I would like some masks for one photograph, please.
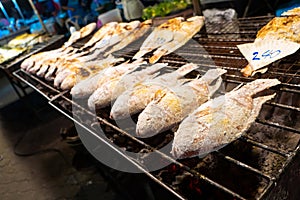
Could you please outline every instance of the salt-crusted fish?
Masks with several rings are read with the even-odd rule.
[[[280,82],[276,79],[258,79],[253,81],[238,89],[238,88],[230,92],[209,101],[203,104],[187,117],[183,120],[175,134],[171,153],[177,158],[183,158],[207,154],[218,149],[240,137],[250,126],[256,119],[261,109],[263,103],[273,98],[275,94],[253,98],[254,95],[270,87],[280,84]]]
[[[221,75],[227,72],[226,70],[220,69],[211,69],[199,79],[196,79],[184,84],[162,90],[157,91],[155,100],[148,104],[146,108],[139,115],[137,124],[136,129],[136,134],[140,137],[148,137],[152,136],[169,129],[173,126],[181,121],[189,114],[202,104],[209,100],[212,95],[218,90],[222,82]],[[214,82],[216,84],[211,84]]]
[[[122,49],[134,41],[138,40],[140,38],[146,33],[150,30],[152,24],[152,20],[147,20],[143,22],[142,22],[139,27],[132,32],[126,37],[122,39],[119,43],[113,46],[109,51],[104,54],[104,56],[108,56],[110,54],[114,52]]]
[[[91,23],[81,28],[80,30],[73,32],[67,42],[64,43],[64,47],[68,47],[70,46],[77,41],[87,36],[93,32],[96,27],[96,23],[94,22],[92,23]]]
[[[106,68],[113,66],[115,63],[125,60],[122,58],[115,58],[112,56],[108,56],[110,57],[100,60],[92,61],[85,63],[79,68],[78,72],[73,71],[66,76],[61,83],[60,88],[64,90],[71,89],[73,86],[81,81],[86,79],[103,70]]]
[[[27,71],[29,71],[29,69],[33,67],[37,64],[37,65],[41,65],[41,63],[45,60],[49,60],[49,59],[58,57],[60,55],[70,54],[72,53],[74,49],[71,47],[69,47],[64,49],[62,48],[61,48],[49,51],[42,52],[35,54],[24,60],[21,64],[21,68]],[[39,64],[36,63],[39,62]]]
[[[136,84],[146,80],[146,79],[150,79],[157,75],[156,72],[157,72],[161,69],[167,66],[167,64],[163,63],[158,63],[158,64],[151,66],[145,65],[143,70],[135,70],[127,73],[122,76],[117,77],[103,84],[89,97],[88,102],[88,106],[92,109],[96,108],[94,107],[100,108],[104,107],[110,104],[110,102],[115,100],[118,96],[122,94],[125,90],[130,88]]]
[[[112,107],[110,116],[116,120],[129,117],[131,115],[139,112],[147,106],[154,98],[155,93],[159,90],[169,87],[173,86],[181,82],[179,79],[190,72],[198,68],[198,66],[190,63],[185,65],[173,72],[161,75],[156,78],[141,83],[137,85],[131,89],[127,90],[121,95],[117,99]]]
[[[126,62],[119,65],[113,67],[109,67],[101,71],[93,76],[88,78],[88,79],[82,81],[77,84],[71,89],[71,93],[72,97],[77,98],[82,98],[87,96],[91,94],[99,87],[104,83],[116,77],[121,76],[127,72],[137,67],[139,66],[137,65],[143,64],[140,60],[139,62],[133,63],[128,63]]]
[[[271,42],[275,40],[285,40],[293,42],[300,44],[300,15],[294,15],[292,16],[288,16],[276,17],[271,20],[271,21],[258,31],[256,38],[256,40],[262,40],[260,39],[268,40]],[[255,71],[257,71],[261,69],[261,67],[259,67],[253,66],[249,64],[241,70],[241,71],[244,76],[249,76],[253,75]]]
[[[104,37],[93,46],[90,51],[92,51],[96,49],[100,50],[102,52],[106,50],[109,47],[116,44],[127,37],[127,36],[137,28],[139,27],[140,23],[139,21],[131,21],[133,22],[125,23],[118,23],[118,24],[112,32]]]
[[[149,60],[150,63],[154,63],[158,61],[163,55],[166,55],[171,53],[185,44],[198,32],[199,32],[202,27],[204,24],[204,17],[202,16],[195,16],[193,17],[187,19],[187,20],[180,23],[180,28],[176,31],[173,34],[173,40],[169,41],[169,42],[164,44],[154,52],[152,57]]]
[[[37,61],[34,66],[26,70],[29,72],[33,74],[37,73],[42,67],[44,63],[48,61],[48,62],[52,60],[56,60],[60,59],[69,60],[80,57],[88,53],[89,52],[83,52],[79,53],[75,53],[63,54],[59,55],[59,54],[51,56],[47,56],[49,57],[42,60]],[[57,64],[52,62],[54,66],[55,64]]]
[[[84,63],[91,61],[97,58],[98,56],[97,52],[96,51],[92,54],[86,55],[84,55],[88,52],[84,51],[83,52],[68,56],[65,56],[57,58],[57,60],[54,64],[50,65],[45,74],[45,79],[49,81],[54,80],[55,77],[63,71],[65,70],[69,70],[69,68],[73,68],[73,66],[80,66],[84,65]]]
[[[71,47],[71,45],[80,39],[85,37],[91,33],[96,27],[96,23],[91,23],[77,31],[73,32],[67,42],[65,42],[63,46],[57,49],[38,53],[31,56],[23,61],[21,65],[21,68],[25,70],[29,71],[30,67],[37,66],[41,67],[40,63],[35,65],[36,62],[43,60],[55,59],[55,58],[68,54],[73,54],[77,52],[77,50]],[[36,72],[39,68],[34,70],[32,70]]]
[[[146,39],[143,43],[139,50],[132,59],[138,59],[145,55],[147,53],[155,49],[156,49],[172,40],[173,40],[173,34],[180,28],[180,24],[183,20],[183,18],[182,17],[178,17],[169,20],[166,22],[155,28],[152,32]]]
[[[101,27],[93,36],[81,49],[84,49],[88,47],[92,46],[100,40],[105,36],[113,32],[113,31],[116,27],[119,24],[116,22],[110,22],[106,24]]]

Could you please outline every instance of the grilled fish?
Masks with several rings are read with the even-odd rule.
[[[173,40],[173,34],[180,28],[180,24],[183,20],[183,18],[182,17],[178,17],[169,20],[166,22],[155,28],[152,32],[146,39],[143,43],[139,50],[132,59],[138,59],[145,55],[147,53],[167,43],[172,40]]]
[[[64,90],[71,89],[73,86],[81,81],[86,79],[92,76],[100,71],[104,70],[104,69],[112,66],[116,63],[125,60],[122,58],[115,58],[111,56],[108,57],[108,58],[100,60],[87,62],[88,63],[84,63],[84,65],[79,68],[78,73],[75,73],[74,71],[69,74],[64,79],[61,83],[60,88]]]
[[[62,48],[61,48],[49,51],[42,52],[35,54],[32,55],[28,58],[24,60],[21,64],[21,68],[27,71],[29,71],[29,69],[35,66],[37,62],[41,63],[38,65],[41,65],[45,60],[49,60],[50,59],[60,57],[58,56],[59,54],[62,56],[66,54],[72,54],[73,50],[75,50],[71,47],[69,47],[64,49]]]
[[[102,26],[93,36],[81,49],[84,49],[88,47],[92,46],[104,37],[109,34],[111,34],[118,24],[117,22],[111,22],[109,23],[108,23]]]
[[[27,71],[33,74],[37,73],[42,67],[44,63],[48,61],[49,62],[54,64],[49,67],[56,66],[56,64],[50,61],[53,60],[70,60],[84,55],[88,53],[88,52],[75,53],[71,52],[66,54],[64,53],[53,55],[46,57],[45,55],[44,59],[41,59],[36,62],[35,63],[31,68],[27,68]]]
[[[92,109],[96,108],[94,107],[101,108],[107,106],[110,102],[114,100],[126,90],[126,89],[130,88],[136,84],[142,82],[147,79],[152,78],[157,75],[156,72],[157,72],[161,69],[167,66],[168,65],[164,63],[160,63],[152,66],[145,66],[147,67],[141,70],[135,70],[125,74],[122,76],[117,77],[103,84],[89,97],[88,102],[88,106]]]
[[[285,40],[295,42],[300,44],[300,15],[295,15],[291,16],[281,17],[276,17],[271,20],[268,24],[258,31],[256,38],[256,40],[262,39],[266,39],[271,41],[274,40]],[[257,70],[261,69],[256,67],[249,64],[241,70],[242,74],[247,77],[252,75]]]
[[[109,51],[104,54],[105,57],[114,52],[122,49],[134,41],[138,40],[140,38],[146,33],[150,30],[152,22],[152,20],[147,20],[141,23],[139,28],[138,28],[125,38],[122,40],[117,44],[112,47]]]
[[[84,27],[79,30],[72,33],[68,41],[64,43],[65,44],[61,47],[57,49],[38,53],[31,56],[23,61],[21,65],[21,68],[25,70],[29,71],[29,69],[35,66],[35,70],[31,70],[35,72],[41,67],[40,61],[37,65],[35,63],[42,60],[45,61],[45,60],[54,59],[63,56],[67,54],[72,55],[76,53],[77,49],[72,48],[71,45],[80,39],[85,37],[91,33],[96,27],[96,23],[90,23]]]
[[[71,89],[71,93],[72,97],[77,98],[82,98],[87,96],[91,94],[99,87],[103,84],[117,77],[121,76],[127,72],[135,68],[140,64],[144,64],[142,62],[136,63],[130,63],[126,62],[119,65],[113,67],[109,67],[103,70],[89,78],[80,82],[77,84]]]
[[[50,81],[52,80],[59,74],[63,71],[65,70],[69,70],[69,68],[74,68],[71,66],[80,66],[84,65],[84,63],[91,61],[97,58],[98,56],[97,51],[96,51],[92,54],[88,55],[84,55],[88,53],[89,52],[83,51],[83,52],[75,54],[68,56],[61,57],[57,58],[57,60],[54,65],[49,66],[48,70],[44,77],[45,77],[45,79]]]
[[[169,89],[162,90],[158,90],[156,94],[156,99],[147,105],[147,106],[139,115],[137,124],[136,129],[136,134],[140,137],[148,137],[152,136],[169,129],[176,124],[183,120],[185,117],[202,104],[210,99],[210,98],[220,86],[222,82],[220,76],[226,72],[226,70],[220,69],[211,69],[203,76],[199,79],[196,79],[184,84],[173,87]],[[216,81],[214,85],[211,84]]]
[[[118,24],[112,32],[104,37],[93,46],[90,51],[97,49],[101,50],[101,52],[105,51],[107,48],[119,42],[124,39],[140,25],[140,22],[138,21],[131,21],[133,22],[125,23],[118,23]]]
[[[185,21],[180,23],[180,28],[176,31],[174,33],[173,40],[169,41],[169,42],[164,44],[153,53],[153,55],[149,60],[150,63],[154,63],[158,61],[163,55],[165,55],[169,54],[182,46],[192,38],[196,33],[200,31],[200,30],[204,24],[204,17],[202,16],[195,16],[190,18]]]
[[[115,119],[115,120],[129,117],[131,115],[139,112],[143,109],[152,101],[155,96],[154,95],[157,91],[165,88],[173,86],[181,82],[179,79],[193,70],[198,68],[198,66],[194,64],[187,64],[173,72],[161,75],[155,78],[141,83],[137,85],[131,89],[127,90],[117,98],[113,106],[112,107],[110,117]]]
[[[77,41],[87,36],[93,32],[96,27],[96,23],[92,22],[94,23],[91,23],[81,28],[80,30],[73,32],[67,42],[65,42],[63,46],[64,46],[64,48],[68,47],[75,43]]]
[[[275,94],[253,98],[253,95],[270,87],[280,84],[280,82],[276,79],[258,79],[243,86],[207,102],[203,104],[199,107],[186,118],[183,120],[175,134],[171,153],[177,158],[183,158],[207,154],[208,153],[216,150],[233,141],[242,135],[250,126],[254,122],[260,111],[263,103],[273,98]]]

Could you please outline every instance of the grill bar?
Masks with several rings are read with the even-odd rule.
[[[275,123],[271,121],[260,119],[259,119],[256,121],[262,124],[269,125],[267,126],[272,126],[277,128],[287,130],[285,131],[290,131],[295,133],[300,134],[300,130],[286,126],[282,124],[276,123]]]
[[[254,172],[263,177],[269,180],[270,182],[270,180],[274,180],[275,178],[263,173],[261,171],[250,166],[235,159],[229,156],[227,156],[222,153],[218,151],[217,151],[219,154],[220,155],[225,159],[237,165],[247,169]]]
[[[273,148],[269,146],[256,141],[252,139],[247,137],[248,136],[243,136],[238,139],[241,140],[251,144],[258,147],[266,150],[277,154],[288,158],[288,157],[292,156],[290,155],[292,154],[286,153],[275,148]]]
[[[61,92],[50,85],[42,81],[38,78],[21,69],[19,69],[15,71],[14,70],[13,75],[25,83],[36,91],[38,92],[48,100],[51,100],[51,97],[46,94],[45,93],[41,91],[41,89],[36,86],[38,85],[33,85],[35,84],[31,83],[20,75],[22,73],[29,77],[29,78],[33,80],[37,83],[41,85],[43,87],[47,89],[45,90],[49,90],[52,91],[56,93],[61,93]]]

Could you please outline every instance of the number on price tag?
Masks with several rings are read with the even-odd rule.
[[[275,61],[285,57],[296,52],[300,47],[300,44],[293,42],[285,40],[278,40],[258,39],[260,40],[256,40],[254,43],[250,43],[239,45],[237,45],[237,46],[241,52],[245,57],[251,66],[253,71],[258,70],[267,65]]]
[[[274,58],[279,55],[280,55],[281,51],[282,50],[279,49],[275,50],[268,50],[264,52],[261,55],[260,52],[257,51],[253,52],[253,56],[252,60],[256,60],[267,59],[269,58],[270,59]]]

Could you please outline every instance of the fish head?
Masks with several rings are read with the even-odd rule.
[[[128,93],[126,92],[125,92],[117,98],[113,105],[111,109],[110,116],[110,118],[115,120],[124,119],[130,117],[130,114],[128,102],[130,97]]]
[[[139,116],[136,128],[136,133],[140,138],[150,137],[157,134],[161,132],[165,129],[165,125],[166,113],[162,107],[156,106],[158,105],[154,103],[156,102],[151,102],[143,111]]]

